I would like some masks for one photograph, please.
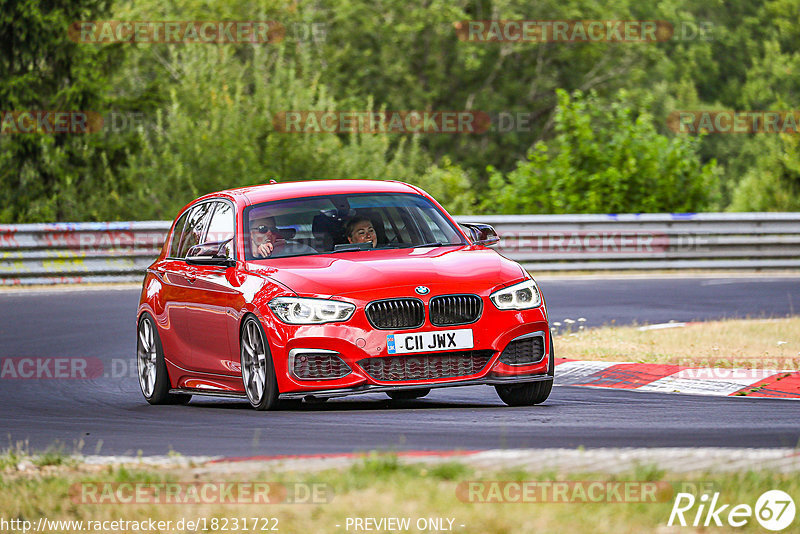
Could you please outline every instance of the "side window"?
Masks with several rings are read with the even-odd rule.
[[[187,210],[178,220],[175,225],[173,230],[172,239],[170,247],[169,257],[179,257],[178,252],[186,220],[188,216],[190,210]]]
[[[205,242],[219,242],[231,240],[234,237],[234,215],[233,208],[228,202],[215,202],[216,207],[210,219],[206,235]],[[233,257],[233,242],[231,241],[226,247],[227,257]]]
[[[184,258],[189,249],[193,246],[201,243],[209,213],[213,203],[205,202],[191,209],[177,250],[176,257]]]

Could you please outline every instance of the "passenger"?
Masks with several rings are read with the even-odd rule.
[[[377,245],[377,235],[372,222],[367,217],[355,217],[348,222],[345,228],[345,232],[349,243],[362,243],[371,242],[374,249]]]

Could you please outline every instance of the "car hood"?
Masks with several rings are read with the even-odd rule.
[[[279,258],[249,263],[248,267],[252,272],[264,275],[282,284],[300,295],[329,296],[347,296],[369,300],[379,297],[409,296],[409,289],[421,285],[428,286],[433,294],[452,293],[467,291],[478,292],[521,279],[524,275],[522,268],[515,262],[507,259],[492,250],[476,246],[446,246],[431,248],[375,250],[288,258]]]

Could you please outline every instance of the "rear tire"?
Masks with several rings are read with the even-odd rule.
[[[421,398],[429,394],[431,390],[430,388],[421,388],[417,389],[406,389],[391,391],[386,392],[389,397],[394,400],[410,400],[414,399]]]
[[[542,403],[547,400],[552,390],[554,373],[554,354],[552,336],[550,342],[550,350],[547,373],[550,377],[549,379],[526,383],[519,384],[499,385],[495,386],[496,391],[501,400],[509,406],[530,406]]]
[[[170,404],[186,404],[192,399],[190,394],[169,394],[171,385],[165,362],[164,353],[158,332],[154,320],[150,314],[145,311],[140,318],[137,330],[137,371],[140,388],[147,402],[153,405]]]

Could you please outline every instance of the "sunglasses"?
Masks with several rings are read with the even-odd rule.
[[[278,231],[277,227],[273,226],[265,225],[261,225],[257,227],[257,231],[262,234],[265,234],[269,232],[270,232],[277,235]]]

